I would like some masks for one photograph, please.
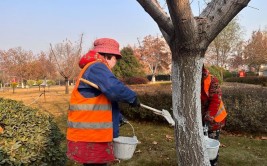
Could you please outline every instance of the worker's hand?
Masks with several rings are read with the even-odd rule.
[[[128,104],[132,107],[140,107],[140,103],[141,104],[138,98],[137,96],[133,103]]]
[[[214,122],[214,117],[210,116],[207,114],[206,114],[204,118],[204,121],[207,121],[209,123],[214,123],[215,121]]]

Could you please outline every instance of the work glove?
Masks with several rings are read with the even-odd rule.
[[[140,103],[141,104],[137,96],[134,101],[135,102],[128,104],[132,107],[140,107]]]

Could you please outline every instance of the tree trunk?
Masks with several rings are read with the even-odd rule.
[[[152,74],[151,82],[154,82],[152,83],[156,82],[156,79],[154,74]]]
[[[68,77],[65,77],[65,94],[69,94],[69,81]]]
[[[173,111],[175,122],[175,132],[178,163],[181,166],[189,165],[192,166],[199,166],[210,165],[207,152],[204,143],[203,131],[201,113],[200,92],[201,94],[201,76],[203,61],[201,54],[204,53],[194,51],[190,51],[179,52],[176,50],[173,51],[172,66],[172,91]]]

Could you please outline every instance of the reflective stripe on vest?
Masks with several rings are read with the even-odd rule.
[[[112,107],[111,103],[103,93],[98,96],[90,98],[86,98],[81,95],[78,90],[78,87],[80,83],[80,79],[83,75],[87,68],[97,62],[91,62],[84,67],[77,78],[77,81],[71,95],[70,104],[68,114],[68,122],[67,135],[67,139],[71,141],[92,142],[111,142],[113,138],[113,133],[112,112]]]
[[[92,129],[101,129],[112,128],[113,126],[112,127],[112,122],[106,123],[94,123],[78,122],[68,122],[68,127],[74,128],[85,129],[89,128]]]
[[[227,113],[223,103],[221,99],[220,104],[218,108],[217,114],[215,115],[214,120],[216,122],[220,122],[225,119],[225,118],[227,115]],[[204,90],[207,96],[209,97],[209,90],[211,82],[211,76],[209,73],[208,76],[205,78],[204,83]]]
[[[112,109],[111,105],[107,105],[101,104],[102,105],[90,104],[73,104],[75,105],[70,105],[69,108],[70,111],[84,111],[82,110],[86,111],[88,110],[97,111],[106,110],[110,110]]]
[[[214,119],[216,123],[217,122],[220,122],[225,119],[225,118],[227,115],[227,114],[226,110],[222,101],[221,100],[220,104],[217,114],[216,114]]]

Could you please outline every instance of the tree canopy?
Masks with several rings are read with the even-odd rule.
[[[131,47],[124,47],[121,51],[122,57],[123,58],[119,60],[116,65],[113,69],[114,74],[119,78],[124,78],[141,76],[145,76],[145,74],[143,70],[143,66],[142,66],[134,55],[133,50]]]
[[[252,36],[251,39],[250,39],[245,47],[244,52],[244,58],[248,66],[253,67],[258,70],[261,64],[267,64],[267,37],[266,33],[260,30],[252,32]]]

